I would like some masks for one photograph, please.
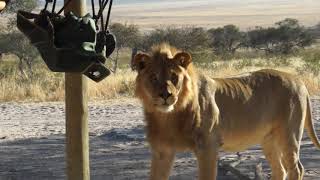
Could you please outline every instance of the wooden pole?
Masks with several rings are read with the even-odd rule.
[[[80,73],[65,73],[65,86],[66,120],[66,154],[67,172],[67,176],[68,180],[90,180],[89,159],[89,146],[88,123],[87,82],[87,78]],[[80,16],[85,15],[86,11],[86,0],[72,0],[66,8],[64,12],[72,11],[75,15]],[[65,4],[66,2],[69,0],[65,0]]]

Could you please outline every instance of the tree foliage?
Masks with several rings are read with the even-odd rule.
[[[209,29],[208,32],[209,33],[211,38],[209,39],[211,40],[210,45],[213,49],[216,54],[234,54],[236,50],[240,48],[243,44],[244,38],[244,33],[240,32],[239,28],[234,25],[226,25],[226,26],[213,29]]]
[[[14,54],[18,57],[19,61],[19,67],[20,71],[23,76],[28,77],[28,75],[32,74],[32,67],[35,62],[35,60],[39,55],[37,50],[31,45],[29,41],[16,27],[16,20],[14,15],[9,20],[9,21],[0,32],[0,53],[9,53]],[[13,14],[20,9],[30,11],[37,7],[37,0],[11,0],[6,9],[2,12],[9,14]],[[27,72],[26,70],[25,66],[27,68]]]
[[[288,54],[292,52],[297,49],[306,47],[311,45],[314,41],[314,39],[309,31],[304,27],[299,24],[298,20],[288,18],[284,20],[275,23],[275,27],[271,27],[267,28],[258,27],[248,32],[248,39],[247,43],[248,47],[266,51],[268,53],[273,53]]]
[[[179,28],[171,27],[167,27],[165,28],[159,28],[152,31],[148,33],[144,36],[141,49],[146,50],[148,50],[152,45],[157,44],[164,42],[168,43],[178,48],[183,50],[192,51],[199,48],[208,46],[209,38],[207,33],[206,30],[200,27],[189,27]]]
[[[2,13],[15,13],[19,10],[31,11],[35,9],[37,6],[37,0],[10,0],[10,1]]]
[[[275,51],[277,46],[278,40],[279,39],[275,28],[271,27],[267,28],[257,27],[256,28],[252,30],[247,33],[247,38],[246,46],[254,49],[266,51],[266,52],[271,53]]]
[[[132,24],[128,24],[114,23],[109,27],[111,32],[116,36],[117,42],[117,48],[129,47],[131,48],[135,47],[139,45],[141,40],[141,34],[138,26]]]
[[[119,53],[120,50],[125,47],[130,48],[134,48],[141,45],[141,38],[142,36],[138,27],[138,26],[131,24],[127,25],[129,24],[113,23],[109,28],[112,33],[116,36],[117,43],[116,44],[116,53],[114,58],[111,58],[113,62],[113,72],[116,73],[118,67]]]
[[[0,36],[1,40],[0,41],[1,53],[8,53],[13,54],[17,56],[19,60],[19,68],[20,72],[25,78],[30,77],[33,73],[32,68],[35,63],[37,63],[36,59],[39,55],[39,54],[35,47],[32,46],[27,38],[21,33],[17,31],[13,31],[6,34],[1,34]]]

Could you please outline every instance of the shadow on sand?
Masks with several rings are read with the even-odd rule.
[[[91,180],[99,180],[148,179],[148,175],[150,164],[150,154],[148,146],[145,140],[143,127],[139,126],[131,129],[126,129],[116,128],[106,132],[99,136],[90,136],[90,154],[91,176]],[[0,142],[0,180],[54,180],[65,179],[65,156],[64,152],[65,146],[64,134],[45,137],[25,139],[7,142]],[[197,172],[195,158],[189,153],[182,153],[177,156],[172,175],[170,179],[184,180],[195,179]],[[301,155],[302,162],[307,170],[306,179],[316,179],[320,177],[319,170],[320,155],[320,152],[316,150],[310,143],[303,144]],[[258,161],[263,161],[263,167],[265,172],[269,173],[270,170],[262,156],[260,148],[258,147],[242,153],[251,157],[255,156],[260,158],[250,159],[244,162],[240,168],[244,171],[253,172],[250,165],[244,166],[247,164],[255,165]],[[236,180],[231,174],[223,175],[220,170],[220,175],[218,179],[225,180]],[[226,153],[222,155],[228,156]]]

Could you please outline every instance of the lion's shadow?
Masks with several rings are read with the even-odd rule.
[[[145,138],[143,126],[138,126],[130,129],[116,128],[110,130],[99,136],[90,136],[90,153],[91,179],[95,180],[132,179],[148,179],[148,174],[150,166],[150,153],[148,145],[145,140]],[[59,134],[41,138],[31,138],[6,142],[0,142],[0,180],[48,179],[50,180],[65,179],[65,139],[63,134]],[[181,179],[186,180],[191,179],[195,179],[197,175],[196,161],[194,157],[191,153],[178,153],[170,179]],[[317,164],[320,160],[320,153],[315,153],[315,148],[309,144],[305,144],[302,148],[302,162],[308,171],[316,168]],[[224,179],[228,180],[237,179],[229,173],[224,176],[220,170],[218,179]],[[257,148],[250,151],[246,151],[244,155],[248,154],[253,155],[262,156],[260,148]],[[263,167],[266,172],[270,171],[264,160]],[[313,179],[312,177],[307,179]]]

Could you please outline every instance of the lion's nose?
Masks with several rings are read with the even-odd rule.
[[[172,94],[170,92],[166,91],[163,92],[158,95],[165,100],[169,98]]]

